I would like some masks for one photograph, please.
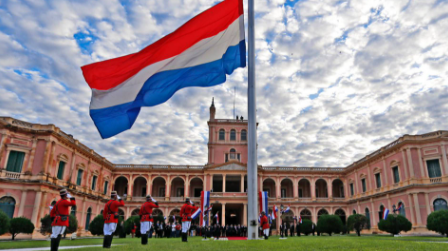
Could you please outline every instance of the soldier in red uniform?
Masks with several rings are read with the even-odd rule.
[[[190,204],[190,199],[188,198],[186,198],[185,204],[181,207],[180,214],[180,215],[182,218],[182,242],[187,242],[188,232],[191,222],[191,217],[192,213],[199,207],[196,207]]]
[[[53,206],[50,212],[50,216],[52,220],[51,248],[51,251],[57,251],[58,249],[62,234],[64,233],[66,229],[69,225],[69,207],[76,206],[76,202],[74,198],[68,193],[66,189],[62,189],[60,192],[61,199]],[[70,201],[67,200],[69,197]]]
[[[262,212],[261,213],[260,226],[262,227],[262,231],[265,238],[267,241],[269,234],[269,224],[267,216],[266,216],[264,211]]]
[[[111,200],[108,201],[105,206],[103,211],[104,223],[103,233],[104,232],[103,248],[110,248],[112,243],[113,235],[116,229],[118,221],[118,208],[124,206],[124,203],[122,199],[118,196],[116,191],[112,191],[111,194]]]
[[[146,195],[146,201],[141,207],[139,213],[140,217],[140,221],[141,227],[140,225],[141,235],[141,244],[145,246],[148,242],[148,234],[154,221],[152,216],[153,208],[158,208],[158,202],[154,201],[154,203],[150,195]]]

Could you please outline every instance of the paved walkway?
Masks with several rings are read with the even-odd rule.
[[[68,249],[84,248],[95,247],[102,247],[102,245],[85,245],[83,246],[61,246],[60,245],[59,250]],[[18,251],[39,251],[48,250],[50,249],[49,245],[48,247],[30,248],[13,249],[9,249],[9,250]],[[117,246],[121,244],[114,244],[116,245],[111,245],[113,246]]]

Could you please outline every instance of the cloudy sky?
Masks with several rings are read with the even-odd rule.
[[[256,57],[259,163],[263,165],[314,166],[345,166],[405,134],[416,134],[448,129],[448,0],[335,0],[256,0]],[[218,2],[213,0],[136,0],[70,1],[0,0],[0,116],[9,116],[34,123],[55,124],[114,163],[191,164],[203,164],[207,162],[208,119],[211,100],[214,96],[218,118],[233,118],[234,93],[236,98],[236,114],[247,117],[247,68],[237,70],[225,84],[209,88],[187,88],[176,93],[171,100],[159,106],[143,108],[132,129],[106,140],[101,139],[89,115],[90,89],[83,79],[79,66],[136,52],[174,30],[188,20]]]

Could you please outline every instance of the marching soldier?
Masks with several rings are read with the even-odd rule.
[[[188,232],[191,222],[192,218],[191,220],[192,211],[193,212],[199,207],[196,207],[190,204],[190,199],[188,198],[186,198],[185,204],[181,207],[180,214],[180,215],[182,218],[182,242],[187,242]]]
[[[267,216],[266,216],[264,211],[262,211],[261,214],[260,225],[262,228],[263,233],[265,240],[267,240],[269,235],[269,224]]]
[[[145,246],[148,242],[148,235],[149,231],[152,226],[154,219],[153,221],[152,211],[153,213],[153,208],[158,208],[158,202],[152,202],[152,199],[150,195],[146,195],[146,202],[141,206],[139,214],[140,216],[140,221],[141,227],[140,225],[141,235],[141,244]]]
[[[105,206],[103,211],[104,223],[103,233],[104,232],[103,248],[110,248],[112,243],[113,235],[116,229],[119,215],[118,214],[118,207],[123,207],[124,203],[122,199],[118,195],[116,191],[112,191],[111,194],[111,200],[108,201]]]
[[[76,202],[74,198],[68,193],[66,189],[62,189],[60,192],[61,199],[53,206],[51,210],[50,215],[52,222],[51,246],[51,251],[57,251],[58,249],[61,238],[66,229],[69,225],[69,207],[76,206]],[[70,198],[70,201],[66,200]]]

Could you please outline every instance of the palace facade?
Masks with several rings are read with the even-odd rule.
[[[247,224],[246,166],[247,160],[247,121],[242,118],[232,119],[215,119],[216,111],[213,102],[210,108],[208,152],[208,163],[204,165],[160,165],[116,164],[112,163],[54,125],[33,124],[8,117],[0,117],[0,208],[11,217],[23,216],[29,218],[39,230],[41,217],[49,213],[49,204],[59,198],[58,190],[64,186],[77,198],[77,207],[71,211],[77,216],[80,235],[88,234],[88,226],[92,219],[101,212],[112,190],[116,190],[120,196],[126,196],[126,205],[120,212],[125,218],[137,214],[146,194],[151,194],[159,202],[160,208],[158,212],[164,215],[178,215],[185,196],[198,203],[201,190],[211,190],[212,214],[220,213],[221,224]],[[365,214],[371,222],[365,232],[379,232],[377,225],[385,208],[402,205],[400,212],[413,223],[413,233],[428,233],[426,226],[427,215],[436,210],[447,209],[448,193],[448,162],[447,157],[448,131],[437,131],[420,135],[405,135],[348,166],[341,168],[317,167],[304,167],[258,166],[258,187],[269,193],[269,206],[278,205],[290,206],[291,210],[284,219],[288,221],[298,215],[316,222],[321,214],[337,214],[344,222],[349,215],[356,213]],[[42,237],[36,230],[32,237]],[[278,229],[278,222],[274,222],[274,227]]]

